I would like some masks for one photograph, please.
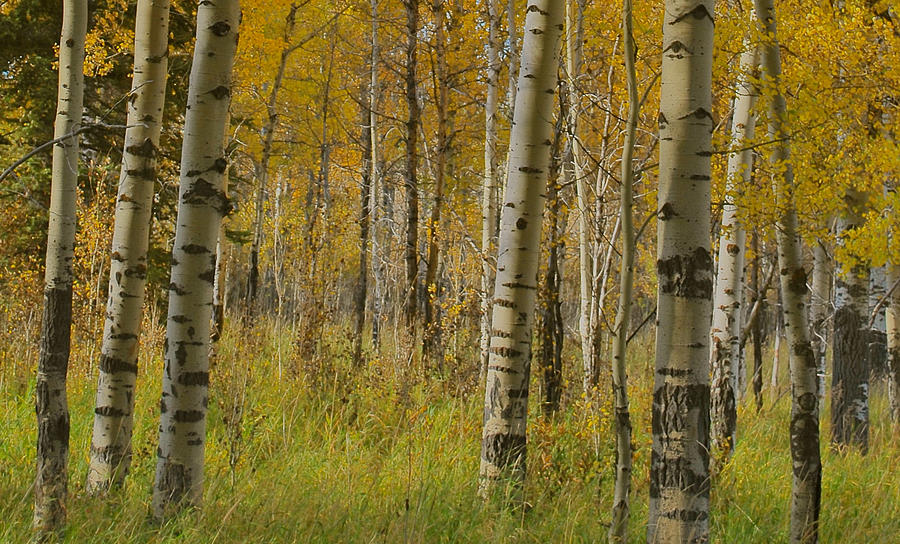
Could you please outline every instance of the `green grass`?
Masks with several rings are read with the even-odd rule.
[[[442,380],[409,378],[392,358],[375,359],[369,367],[351,376],[344,341],[329,341],[323,361],[299,361],[289,334],[272,335],[263,328],[224,338],[213,374],[207,447],[207,475],[204,507],[158,527],[148,522],[149,494],[154,466],[160,367],[157,330],[144,352],[153,356],[139,376],[133,469],[125,489],[102,501],[84,496],[95,381],[85,346],[76,349],[69,387],[72,422],[67,543],[220,542],[588,542],[604,540],[609,514],[613,473],[608,398],[594,416],[576,399],[567,399],[565,411],[551,421],[541,419],[533,406],[529,435],[529,479],[524,492],[529,509],[503,509],[501,499],[485,503],[476,497],[482,394],[474,388],[475,377],[463,369]],[[714,543],[786,542],[790,481],[787,427],[788,397],[770,406],[773,395],[767,390],[767,403],[762,415],[745,406],[739,414],[739,443],[733,459],[714,480],[711,527]],[[872,402],[872,442],[870,455],[836,454],[827,449],[828,425],[823,426],[824,462],[822,542],[888,542],[900,532],[900,440],[890,434],[883,395],[878,391]],[[1,361],[0,404],[5,414],[0,433],[0,543],[27,542],[30,533],[35,425],[32,402],[33,380],[23,365]],[[650,349],[647,345],[634,348],[631,365],[636,454],[630,534],[633,542],[643,541],[648,486]],[[246,380],[244,412],[239,426],[224,423]]]

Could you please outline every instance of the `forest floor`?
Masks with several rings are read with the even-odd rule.
[[[533,381],[525,509],[503,508],[501,499],[486,504],[476,496],[482,400],[474,370],[474,354],[447,363],[448,376],[426,380],[394,359],[373,358],[367,368],[351,371],[349,343],[339,334],[321,336],[327,357],[305,362],[292,335],[262,325],[251,331],[233,331],[222,339],[212,375],[204,507],[157,527],[148,521],[149,495],[155,463],[162,333],[159,327],[145,331],[142,371],[138,380],[133,468],[125,488],[102,501],[84,495],[93,411],[96,345],[75,343],[68,391],[71,410],[70,494],[66,543],[411,542],[596,542],[605,540],[612,495],[613,453],[608,396],[600,395],[599,410],[586,410],[584,401],[567,397],[563,411],[550,419],[540,417],[538,381]],[[758,415],[749,397],[739,410],[739,442],[733,458],[713,480],[711,526],[713,543],[787,543],[790,472],[787,382],[783,376],[781,389],[764,389],[765,406]],[[822,429],[824,470],[821,542],[888,543],[900,533],[900,436],[891,435],[882,387],[874,387],[870,455],[831,452],[827,408]],[[0,346],[0,403],[4,416],[0,425],[0,544],[27,542],[30,532],[34,464],[33,349],[20,339],[15,345]],[[631,396],[636,445],[630,541],[643,542],[645,532],[650,436],[649,408],[652,377],[652,336],[631,349]],[[462,345],[477,346],[475,338]]]

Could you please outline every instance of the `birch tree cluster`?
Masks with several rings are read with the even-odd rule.
[[[229,403],[225,419],[236,465],[246,399],[210,381],[211,368],[228,363],[217,349],[222,336],[241,338],[267,327],[286,332],[294,357],[276,362],[280,380],[303,375],[313,391],[350,379],[390,379],[406,399],[417,384],[441,384],[447,395],[484,397],[479,468],[469,467],[481,498],[527,509],[532,426],[577,412],[592,420],[581,438],[589,443],[613,483],[612,510],[595,513],[610,542],[711,542],[711,495],[742,441],[742,417],[788,399],[787,442],[778,454],[790,462],[789,541],[819,541],[824,451],[873,456],[870,399],[884,389],[894,436],[900,427],[900,267],[897,122],[900,84],[900,4],[859,0],[841,2],[668,0],[610,3],[581,0],[272,0],[261,2],[230,0],[64,0],[60,7],[37,0],[0,2],[0,296],[4,337],[35,343],[34,361],[5,349],[1,373],[33,375],[37,419],[34,530],[38,540],[58,539],[65,529],[69,454],[90,457],[83,493],[106,502],[132,478],[134,428],[147,416],[159,423],[150,517],[163,522],[203,503],[209,403]],[[90,447],[70,453],[67,379],[70,369],[97,381]],[[157,412],[135,413],[140,374],[152,360],[163,360]],[[644,535],[628,534],[637,503],[648,510]],[[633,482],[639,450],[647,452],[647,481]],[[649,429],[633,417],[632,403],[650,405]],[[387,363],[392,377],[375,375]]]

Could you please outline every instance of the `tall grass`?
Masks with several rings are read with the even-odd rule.
[[[320,345],[323,356],[314,361],[299,360],[292,330],[262,324],[250,330],[228,331],[220,344],[213,370],[209,420],[205,504],[199,512],[189,512],[158,527],[148,517],[157,433],[161,332],[149,326],[137,392],[133,467],[125,488],[102,501],[85,497],[82,486],[87,470],[95,379],[90,357],[96,347],[75,345],[69,389],[72,421],[67,543],[222,542],[587,542],[605,540],[612,492],[613,456],[608,394],[602,390],[598,409],[589,411],[575,393],[567,398],[564,411],[551,420],[542,419],[534,401],[530,420],[526,508],[504,508],[502,500],[484,502],[476,497],[482,398],[476,386],[474,354],[454,354],[459,362],[471,361],[471,367],[458,367],[447,376],[426,378],[404,357],[371,357],[367,368],[352,370],[348,345],[340,331],[329,331]],[[749,404],[739,412],[739,441],[734,456],[713,481],[712,541],[725,543],[786,542],[790,483],[787,425],[789,398],[768,390],[766,406],[760,415]],[[870,455],[832,453],[827,446],[828,428],[824,427],[822,542],[892,542],[900,532],[900,439],[890,434],[883,394],[877,391],[872,404],[872,442]],[[34,444],[33,379],[23,362],[6,360],[0,368],[0,402],[5,416],[0,424],[0,543],[26,542],[30,536]],[[649,407],[652,372],[651,341],[633,348],[631,364],[635,465],[631,540],[643,542],[648,488]],[[9,344],[0,353],[28,358]]]

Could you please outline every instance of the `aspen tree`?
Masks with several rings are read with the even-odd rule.
[[[628,97],[628,113],[621,167],[620,210],[621,220],[622,254],[620,269],[620,292],[613,333],[613,381],[616,454],[616,469],[611,526],[608,535],[609,543],[627,543],[627,526],[630,513],[630,496],[632,465],[632,453],[631,442],[632,430],[627,389],[627,345],[632,303],[634,263],[636,249],[633,216],[633,190],[634,178],[633,155],[640,110],[635,63],[636,59],[636,47],[633,30],[633,0],[624,0],[623,5],[623,51]]]
[[[67,497],[69,436],[69,416],[66,387],[70,347],[74,247],[76,230],[76,209],[79,154],[79,139],[76,133],[82,121],[84,87],[83,70],[88,9],[86,0],[64,0],[62,28],[60,37],[57,106],[53,137],[59,141],[53,145],[49,218],[39,356],[35,389],[35,408],[37,420],[36,478],[34,488],[34,509],[33,524],[38,541],[48,541],[64,529]]]
[[[425,302],[423,354],[440,370],[443,364],[443,352],[440,346],[441,324],[439,302],[439,287],[437,281],[440,253],[438,229],[441,217],[447,173],[448,158],[450,151],[451,130],[448,92],[451,84],[451,77],[447,63],[446,27],[447,19],[443,0],[433,0],[431,7],[434,16],[435,40],[434,50],[436,59],[434,70],[435,96],[435,106],[437,118],[437,140],[434,193],[434,201],[426,229],[427,235],[427,254],[425,266]]]
[[[713,428],[712,438],[714,449],[722,460],[729,458],[734,448],[737,416],[736,409],[739,385],[738,381],[741,356],[740,339],[742,329],[743,277],[746,234],[738,218],[738,209],[734,199],[740,187],[749,187],[753,157],[752,150],[746,148],[746,144],[754,136],[756,91],[751,80],[758,64],[757,47],[745,40],[745,50],[740,59],[740,72],[735,92],[731,140],[731,148],[738,150],[729,155],[727,168],[726,197],[723,211],[718,253],[718,270],[713,301],[713,317],[711,333],[711,362],[713,377],[711,401]]]
[[[497,480],[508,477],[516,486],[525,480],[526,428],[532,333],[542,216],[550,156],[553,100],[556,90],[560,38],[563,19],[563,3],[553,0],[529,0],[526,16],[523,48],[509,152],[509,175],[502,208],[497,273],[494,291],[490,356],[486,384],[480,472],[480,493],[486,494]]]
[[[355,295],[355,317],[354,348],[353,363],[360,368],[364,362],[362,357],[363,333],[365,324],[368,276],[368,264],[371,211],[371,186],[372,138],[368,97],[364,95],[360,97],[361,111],[361,123],[363,127],[361,137],[363,146],[360,197],[360,248],[358,277]]]
[[[665,8],[659,122],[660,147],[657,262],[658,290],[655,379],[652,408],[652,437],[648,542],[704,542],[708,541],[709,507],[709,326],[712,308],[713,264],[710,252],[710,167],[712,119],[711,90],[713,36],[713,4],[711,0],[667,0]]]
[[[821,240],[817,240],[813,250],[813,266],[811,288],[810,317],[813,335],[812,344],[817,363],[817,396],[820,412],[825,398],[825,383],[827,336],[828,327],[826,323],[828,319],[830,300],[831,275],[829,270],[830,260]]]
[[[887,366],[890,420],[895,433],[900,429],[900,288],[892,287],[889,296],[886,314],[886,329],[888,356]],[[900,267],[890,262],[887,266],[888,272],[888,285],[894,286],[900,279]]]
[[[415,330],[415,321],[417,312],[418,276],[418,216],[419,212],[417,167],[418,159],[417,143],[420,112],[418,103],[417,64],[419,13],[419,0],[403,0],[406,14],[406,57],[405,88],[408,117],[405,123],[405,135],[406,169],[405,173],[406,221],[406,239],[404,255],[406,266],[406,288],[403,299],[405,306],[405,317],[407,328],[412,337]]]
[[[579,332],[581,339],[583,374],[583,388],[586,394],[596,386],[599,371],[595,349],[595,341],[591,325],[591,302],[593,298],[593,260],[591,255],[589,209],[586,179],[581,167],[583,163],[580,143],[578,139],[578,121],[580,109],[579,79],[583,49],[583,26],[584,0],[565,0],[566,8],[566,70],[568,86],[568,131],[567,160],[564,166],[567,176],[575,182],[578,211],[579,291]]]
[[[173,250],[165,351],[165,369],[163,377],[157,466],[153,491],[152,514],[162,520],[185,506],[199,506],[202,500],[205,439],[209,376],[208,346],[215,258],[215,247],[219,224],[229,205],[222,187],[227,166],[223,143],[231,95],[232,69],[237,42],[240,13],[238,0],[220,0],[214,3],[202,0],[197,7],[197,36],[191,73],[183,142],[178,212]]]
[[[488,56],[487,77],[487,88],[485,110],[485,136],[484,169],[482,192],[482,236],[481,240],[482,262],[481,287],[482,292],[480,350],[481,356],[479,368],[481,379],[486,375],[489,356],[491,313],[491,289],[494,276],[494,267],[493,252],[497,242],[497,206],[499,185],[497,148],[498,144],[497,120],[499,102],[500,52],[499,33],[500,21],[498,0],[488,0],[488,35],[487,52]]]
[[[384,311],[385,285],[385,266],[384,257],[385,249],[388,245],[384,225],[386,219],[379,197],[379,187],[383,188],[383,182],[380,178],[378,135],[379,82],[378,77],[379,48],[378,35],[378,0],[370,0],[371,29],[371,44],[369,94],[368,101],[370,147],[371,145],[370,176],[371,192],[369,196],[372,229],[371,258],[373,273],[373,302],[372,335],[373,349],[378,350],[380,333]]]
[[[796,206],[794,199],[794,179],[790,156],[790,146],[785,127],[786,102],[781,90],[781,59],[777,33],[776,17],[773,0],[754,0],[755,11],[765,37],[762,47],[762,86],[772,93],[768,107],[768,137],[775,142],[770,157],[770,165],[774,172],[773,185],[779,217],[775,227],[783,314],[790,354],[791,396],[790,435],[792,466],[792,479],[790,535],[790,542],[809,544],[817,542],[821,492],[821,463],[819,447],[819,415],[817,397],[817,362],[811,344],[808,320],[804,306],[806,291],[806,272],[803,267]]]
[[[848,266],[836,260],[835,281],[833,299],[835,311],[833,320],[834,324],[831,399],[832,444],[841,446],[856,445],[864,454],[868,447],[868,390],[869,372],[868,349],[869,332],[868,319],[868,268],[863,265]],[[847,207],[838,219],[836,228],[838,244],[843,244],[845,239],[863,225],[866,201],[864,193],[849,188],[844,198]]]
[[[86,484],[89,493],[100,493],[123,484],[130,467],[135,385],[138,367],[138,348],[147,274],[147,258],[152,207],[157,174],[156,167],[167,79],[169,0],[139,0],[136,8],[134,67],[131,97],[128,103],[127,125],[116,207],[106,317],[101,351],[89,469]]]
[[[292,4],[287,15],[283,35],[284,46],[274,81],[266,105],[267,119],[260,132],[263,142],[260,161],[256,166],[257,189],[255,204],[254,237],[251,244],[247,294],[247,309],[253,313],[257,301],[259,277],[259,255],[262,242],[264,223],[265,204],[268,187],[269,168],[278,118],[278,100],[289,58],[308,38],[303,40],[298,44],[290,44],[296,22],[296,12],[298,8],[297,4]]]

